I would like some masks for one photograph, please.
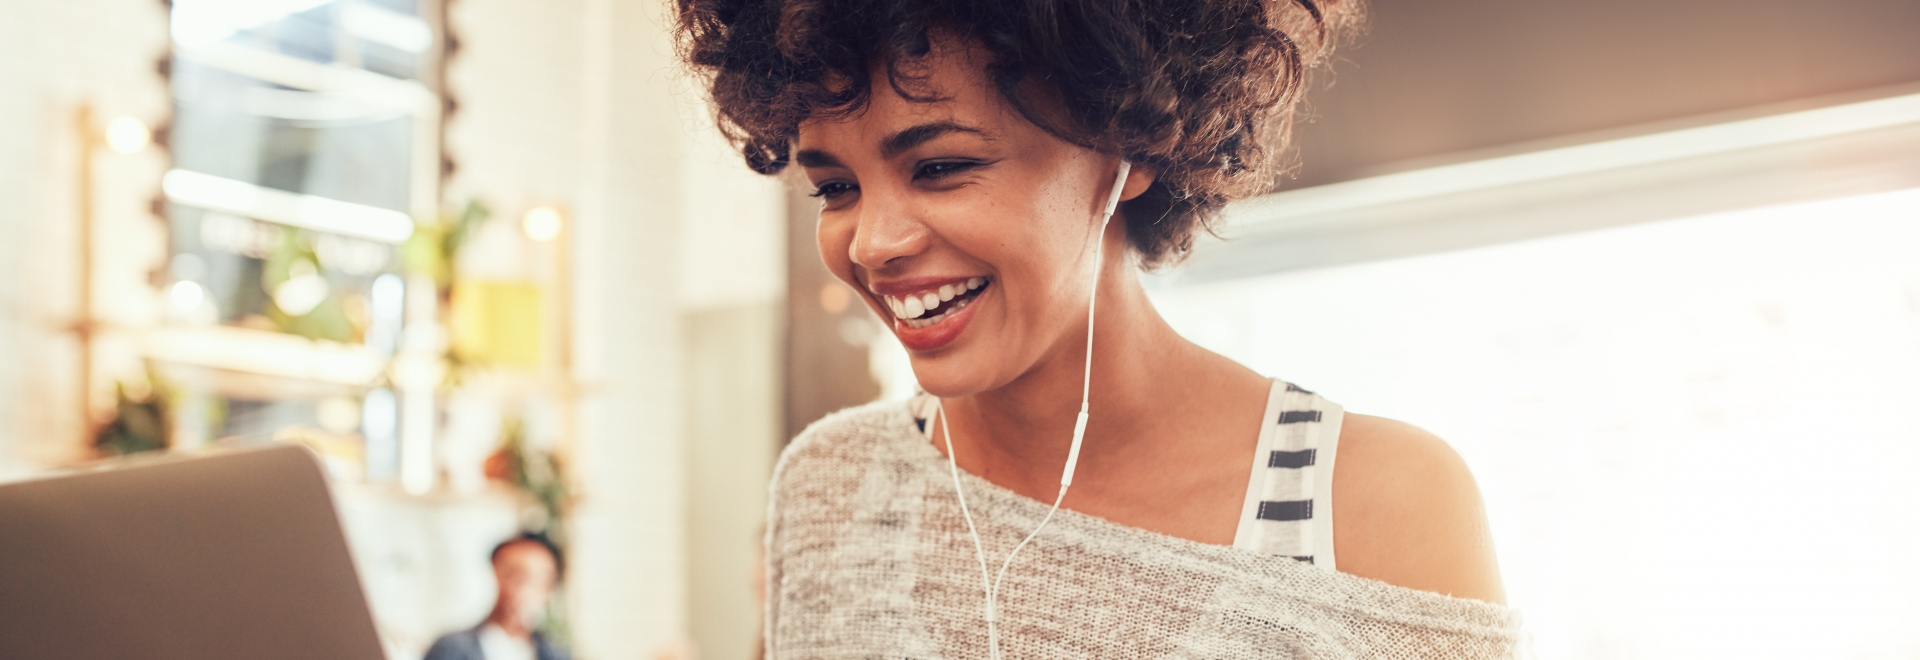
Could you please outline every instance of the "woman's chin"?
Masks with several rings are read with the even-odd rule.
[[[961,369],[952,369],[953,365],[927,365],[923,367],[917,360],[914,367],[921,389],[934,396],[944,398],[955,398],[967,396],[981,392],[991,388],[990,384],[983,383],[983,379],[972,373],[966,373]]]
[[[944,398],[968,396],[992,389],[999,385],[994,367],[1001,355],[973,355],[969,349],[979,349],[985,347],[971,346],[956,346],[949,350],[929,355],[909,354],[910,362],[920,388],[930,394]]]

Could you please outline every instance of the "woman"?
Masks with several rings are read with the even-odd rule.
[[[796,164],[821,202],[817,239],[823,260],[888,324],[908,351],[925,396],[842,411],[816,423],[790,445],[775,476],[768,537],[769,657],[1498,657],[1515,653],[1521,635],[1504,599],[1478,494],[1466,467],[1442,441],[1408,425],[1358,414],[1200,348],[1175,333],[1150,306],[1137,271],[1178,262],[1227,201],[1270,188],[1286,126],[1305,71],[1356,18],[1351,1],[1141,0],[680,0],[682,55],[708,84],[722,126],[757,171],[774,174]]]

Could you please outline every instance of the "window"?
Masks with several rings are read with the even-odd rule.
[[[379,384],[387,360],[399,349],[407,287],[400,276],[400,245],[413,233],[413,216],[438,210],[440,97],[431,89],[438,64],[429,9],[417,0],[176,0],[173,4],[173,168],[163,179],[171,228],[171,258],[166,278],[169,327],[155,334],[150,353],[173,366],[169,375],[183,386],[176,442],[192,445],[220,437],[282,435],[289,429],[341,444],[336,468],[353,477],[364,467],[376,480],[394,475],[399,463],[397,398]]]
[[[1909,558],[1920,555],[1920,487],[1908,476],[1920,458],[1920,272],[1920,188],[1914,187],[1915,116],[1839,137],[1833,132],[1753,152],[1747,146],[1692,162],[1678,178],[1671,163],[1646,161],[1559,181],[1550,197],[1490,189],[1478,200],[1427,200],[1423,218],[1372,209],[1371,224],[1344,237],[1308,221],[1288,226],[1300,241],[1388,257],[1329,264],[1296,247],[1267,255],[1306,267],[1163,287],[1154,294],[1159,309],[1187,337],[1258,370],[1324,393],[1353,411],[1401,419],[1429,429],[1452,443],[1473,467],[1485,496],[1510,600],[1528,618],[1541,658],[1773,658],[1894,656],[1920,646],[1910,621],[1920,616],[1920,573]],[[1596,220],[1583,230],[1407,256],[1407,236],[1438,243],[1543,226],[1645,208],[1739,208],[1652,222]],[[1238,273],[1260,263],[1258,247],[1230,253]],[[1201,254],[1192,273],[1222,267]],[[1759,204],[1786,190],[1800,201]]]

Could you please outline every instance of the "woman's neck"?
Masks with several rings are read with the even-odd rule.
[[[1180,412],[1192,409],[1193,397],[1207,397],[1209,386],[1259,376],[1180,337],[1154,309],[1134,270],[1122,266],[1102,275],[1094,338],[1088,425],[1078,475],[1099,472],[1101,466],[1136,460],[1154,451],[1152,439],[1168,436],[1169,426],[1179,424]],[[958,459],[972,472],[1030,495],[1051,493],[1064,467],[1080,405],[1086,356],[1085,331],[1066,334],[1037,366],[1004,387],[944,402],[954,429]]]

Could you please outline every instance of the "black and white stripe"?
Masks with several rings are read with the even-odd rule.
[[[1342,408],[1310,391],[1276,380],[1270,393],[1259,443],[1249,480],[1242,519],[1235,540],[1236,547],[1294,559],[1328,568],[1334,567],[1331,519],[1331,474],[1342,414]]]

